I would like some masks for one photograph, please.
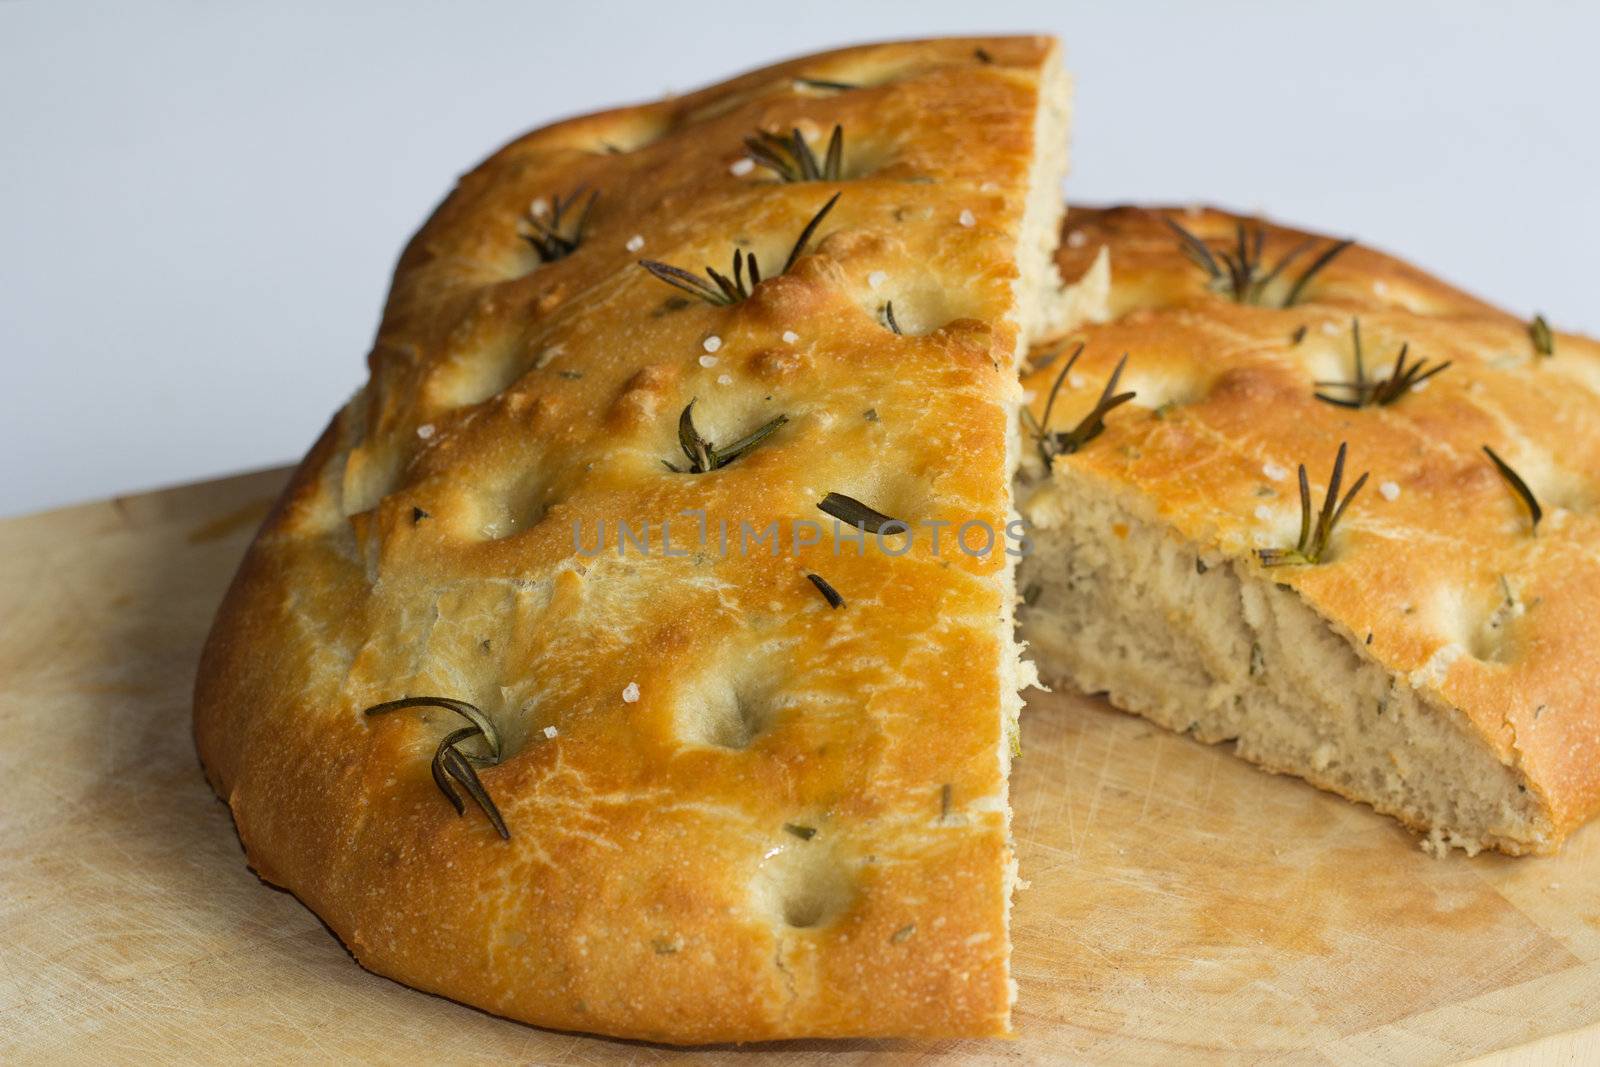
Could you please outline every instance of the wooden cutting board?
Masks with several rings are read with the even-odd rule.
[[[1410,835],[1365,809],[1251,769],[1225,751],[1164,733],[1085,698],[1051,694],[1030,701],[1013,789],[1018,850],[1028,886],[1015,899],[1015,972],[1021,988],[1014,1042],[796,1042],[764,1047],[778,1063],[1176,1061],[1451,1062],[1502,1049],[1501,1059],[1600,1060],[1600,831],[1580,832],[1556,859],[1428,858]],[[247,871],[225,807],[208,790],[193,750],[189,723],[192,674],[209,619],[244,548],[285,475],[267,472],[0,522],[0,964],[0,1062],[538,1062],[745,1062],[749,1049],[679,1050],[536,1030],[408,989],[362,971],[312,914]]]

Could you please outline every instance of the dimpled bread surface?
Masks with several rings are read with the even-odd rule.
[[[976,522],[998,532],[1010,517],[1019,356],[1048,313],[1065,156],[1066,83],[1050,38],[919,41],[848,49],[777,65],[691,95],[567,121],[517,139],[467,175],[403,252],[369,363],[372,376],[311,451],[244,560],[206,647],[195,698],[198,748],[258,873],[310,905],[368,969],[536,1025],[679,1043],[845,1035],[998,1035],[1009,1029],[1008,904],[1014,876],[1005,786],[1025,670],[1012,636],[1011,558],[932,547],[920,524]],[[476,766],[509,839],[470,798],[459,816],[429,773],[441,742],[464,721],[441,707],[363,714],[382,702],[424,694],[474,703],[496,729],[502,756]],[[748,135],[798,131],[821,159],[835,124],[844,132],[838,179],[785,182],[745,161]],[[756,256],[764,279],[741,301],[717,306],[665,285],[638,261],[728,272],[735,250]],[[910,540],[839,541],[818,502],[836,491],[920,529]],[[697,432],[721,446],[785,416],[775,432],[721,469],[687,474],[679,418],[691,401]],[[524,238],[563,207],[569,228],[589,194],[596,196],[575,250],[548,261]],[[802,230],[838,194],[790,269],[780,270]],[[739,543],[776,525],[778,542]],[[843,600],[831,607],[813,573]],[[623,545],[621,523],[646,540]],[[486,758],[476,736],[458,748]]]

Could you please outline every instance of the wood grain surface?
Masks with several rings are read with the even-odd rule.
[[[1581,831],[1555,859],[1428,858],[1409,834],[1369,812],[1073,695],[1036,695],[1024,716],[1024,753],[1014,779],[1015,828],[1024,878],[1014,917],[1017,1041],[960,1043],[815,1042],[686,1051],[529,1029],[364,973],[310,912],[248,871],[225,808],[206,787],[190,740],[190,689],[200,644],[226,582],[285,474],[266,472],[0,522],[0,781],[0,1063],[236,1062],[741,1063],[758,1050],[776,1063],[1289,1062],[1593,1062],[1600,1054],[1600,834]]]

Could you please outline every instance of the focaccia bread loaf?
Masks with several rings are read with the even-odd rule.
[[[1022,563],[1023,633],[1044,677],[1107,693],[1111,703],[1208,742],[1231,741],[1242,757],[1369,804],[1424,833],[1428,846],[1546,853],[1597,810],[1600,794],[1600,345],[1501,312],[1383,254],[1212,210],[1073,210],[1058,259],[1081,325],[1025,378],[1034,416],[1041,420],[1070,354],[1084,346],[1056,393],[1046,438],[1034,437],[1019,482],[1019,507],[1033,523],[1034,553]],[[1348,446],[1338,502],[1368,478],[1322,537],[1317,531],[1340,446]],[[1109,398],[1134,393],[1103,416],[1104,433],[1083,425],[1124,354],[1128,361]],[[1309,533],[1303,544],[1299,465],[1308,471]],[[1538,522],[1518,480],[1543,512]]]
[[[518,139],[467,175],[403,252],[370,361],[371,378],[313,449],[253,545],[221,609],[199,670],[195,719],[199,751],[259,874],[305,901],[371,970],[531,1024],[674,1042],[744,1041],[810,1035],[996,1035],[1009,1028],[1007,907],[1014,877],[1005,786],[1026,670],[1014,645],[1010,557],[932,548],[924,522],[1008,524],[1020,353],[1047,327],[1065,157],[1066,83],[1050,38],[927,41],[854,48],[781,64],[684,97],[568,121]],[[859,550],[817,505],[833,492],[918,528]],[[393,705],[411,696],[466,703]]]

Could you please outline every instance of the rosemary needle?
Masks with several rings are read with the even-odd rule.
[[[1486,443],[1481,449],[1492,462],[1501,476],[1527,507],[1531,518],[1530,533],[1536,536],[1538,525],[1542,518],[1543,510],[1535,495],[1522,477]]]
[[[837,609],[845,605],[843,598],[826,579],[816,573],[807,573],[806,577],[822,595],[832,609]]]

